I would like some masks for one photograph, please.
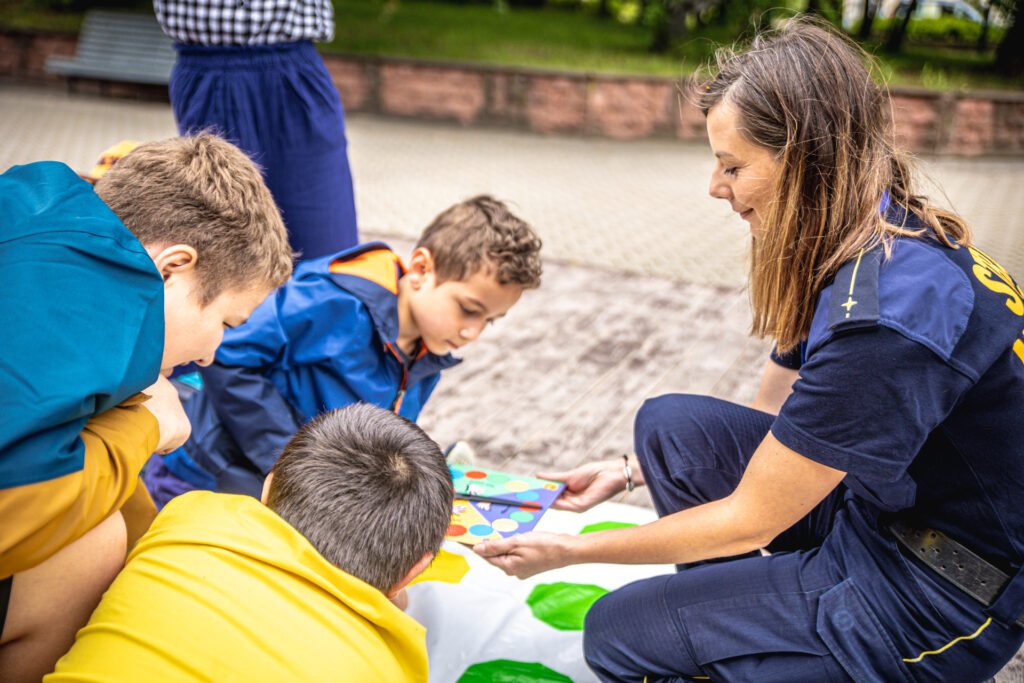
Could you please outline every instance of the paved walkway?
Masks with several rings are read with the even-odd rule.
[[[364,237],[384,236],[407,255],[413,239],[435,214],[455,201],[484,191],[510,201],[541,235],[548,264],[544,288],[528,294],[507,318],[466,351],[466,363],[447,375],[421,422],[441,442],[467,437],[487,462],[517,469],[566,465],[629,449],[631,418],[644,398],[665,391],[704,392],[743,402],[752,398],[767,345],[745,336],[749,313],[743,292],[747,230],[725,204],[706,195],[711,156],[704,145],[649,140],[630,142],[473,129],[353,115],[348,125],[358,213]],[[121,139],[153,140],[176,134],[169,105],[71,95],[62,90],[0,85],[0,167],[42,159],[60,159],[79,170],[89,170],[99,151]],[[927,161],[924,168],[945,186],[954,205],[978,224],[979,243],[1019,275],[1024,267],[1024,160],[936,160]]]
[[[724,203],[709,199],[706,190],[711,160],[707,147],[673,141],[622,142],[471,129],[353,115],[348,124],[357,208],[364,238],[384,238],[406,256],[414,238],[437,212],[456,201],[484,191],[512,202],[519,214],[534,225],[545,242],[545,281],[541,290],[528,292],[508,316],[465,351],[465,363],[447,373],[419,422],[442,445],[463,437],[476,447],[482,464],[530,474],[538,468],[564,467],[630,450],[632,419],[644,398],[671,391],[703,393],[741,402],[752,401],[768,345],[746,337],[750,311],[742,289],[747,230]],[[151,140],[176,134],[168,105],[112,100],[0,84],[0,167],[44,159],[61,159],[77,170],[88,170],[101,150],[122,139]],[[952,205],[976,223],[979,244],[1020,277],[1024,275],[1024,160],[930,159],[923,167],[946,188]],[[639,488],[625,501],[650,506],[646,492]],[[1021,680],[1021,671],[1007,671],[999,681]]]
[[[565,466],[630,450],[632,417],[646,397],[670,391],[705,393],[740,402],[752,401],[768,345],[748,338],[749,310],[743,288],[748,231],[724,203],[706,195],[711,156],[705,146],[671,141],[617,142],[597,139],[462,128],[353,115],[348,122],[357,207],[364,238],[382,237],[407,256],[414,238],[436,213],[455,201],[484,191],[510,201],[543,237],[547,262],[543,289],[527,293],[511,314],[465,351],[465,363],[447,373],[420,422],[441,443],[467,438],[477,449],[483,463],[524,472]],[[79,170],[89,170],[100,150],[122,139],[151,140],[176,134],[169,105],[65,94],[64,90],[0,85],[0,167],[42,159],[59,159]],[[945,186],[952,204],[977,223],[980,244],[1020,276],[1024,269],[1024,160],[926,160],[924,169]],[[642,489],[627,501],[650,504]]]

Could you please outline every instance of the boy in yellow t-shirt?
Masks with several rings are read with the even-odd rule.
[[[450,475],[440,450],[416,425],[389,411],[362,403],[320,415],[298,431],[276,462],[264,486],[263,505],[252,497],[196,491],[177,497],[167,505],[138,544],[75,643],[45,682],[240,680],[245,681],[426,681],[428,672],[424,628],[398,608],[406,585],[428,566],[440,546],[450,519],[453,491]]]

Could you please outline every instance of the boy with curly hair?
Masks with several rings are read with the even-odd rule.
[[[181,492],[198,488],[258,496],[262,482],[285,444],[303,423],[322,412],[362,400],[415,420],[439,380],[440,372],[458,362],[450,353],[475,340],[487,324],[501,317],[517,302],[524,289],[539,287],[541,274],[540,241],[526,223],[512,214],[504,204],[488,196],[479,196],[445,209],[425,230],[406,266],[385,244],[371,243],[299,265],[293,278],[258,308],[246,325],[228,332],[213,364],[201,370],[203,387],[184,404],[194,426],[192,438],[181,448],[165,456],[155,456],[145,478],[158,506]]]

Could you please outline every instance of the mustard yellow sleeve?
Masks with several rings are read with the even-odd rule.
[[[119,405],[90,419],[80,435],[85,445],[83,469],[51,480],[0,490],[0,517],[3,521],[0,537],[0,579],[36,566],[84,534],[122,506],[135,490],[141,468],[158,444],[159,428],[156,418],[141,403],[148,397],[139,393]]]

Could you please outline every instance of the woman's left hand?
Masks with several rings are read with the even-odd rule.
[[[569,563],[567,541],[572,538],[566,535],[535,531],[498,540],[485,540],[473,546],[473,551],[509,575],[523,579],[544,571],[564,566]]]

